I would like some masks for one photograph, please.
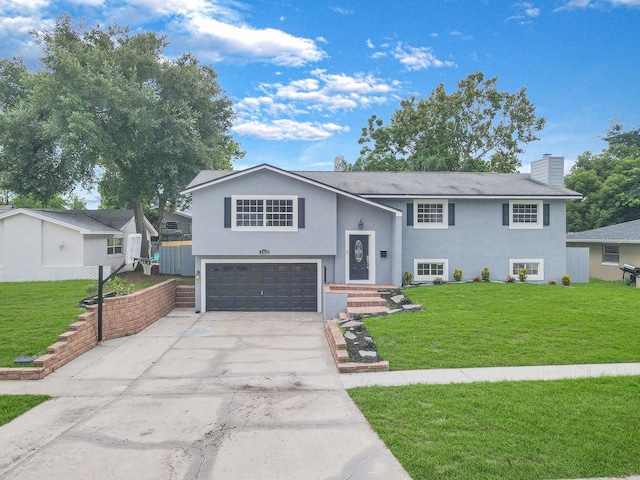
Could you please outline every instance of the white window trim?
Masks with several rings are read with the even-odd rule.
[[[414,199],[413,218],[413,225],[415,229],[448,229],[448,199],[432,198],[420,198],[418,199]],[[418,205],[427,203],[443,204],[443,222],[439,223],[422,222],[418,222]]]
[[[539,200],[521,200],[510,200],[509,205],[509,229],[543,229],[543,220],[544,212],[543,201]],[[513,209],[514,205],[520,205],[523,204],[533,204],[537,205],[537,223],[519,223],[513,222]]]
[[[437,277],[441,277],[444,281],[448,281],[449,277],[448,259],[414,259],[414,275],[413,277],[414,281],[432,281]],[[443,275],[418,275],[418,264],[422,263],[443,263]]]
[[[602,245],[601,256],[602,260],[601,264],[607,266],[619,266],[620,262],[620,249],[619,245]],[[606,246],[607,247],[616,247],[618,250],[618,262],[610,262],[604,261],[605,251]]]
[[[120,237],[114,237],[110,238],[107,238],[107,256],[110,257],[119,256],[123,256],[125,251],[124,248],[124,239]],[[120,242],[120,246],[119,244],[121,250],[120,253],[118,253],[114,251],[114,253],[109,253],[109,249],[115,250],[116,245],[109,245],[109,241],[115,241],[117,240],[121,241]]]
[[[231,230],[236,231],[285,232],[298,231],[298,195],[232,195],[231,206]],[[237,200],[293,200],[293,226],[288,226],[284,227],[280,226],[237,226],[236,222],[237,216]],[[266,215],[265,211],[262,215]]]
[[[519,263],[538,263],[538,275],[528,275],[526,280],[539,281],[544,281],[544,259],[509,259],[509,275],[518,276],[517,271],[514,275],[513,270],[514,264]]]

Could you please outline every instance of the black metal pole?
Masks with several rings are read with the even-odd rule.
[[[102,342],[102,329],[103,291],[103,285],[116,275],[117,273],[127,265],[126,261],[112,273],[104,280],[102,279],[103,273],[103,266],[99,266],[98,293],[98,329],[97,338],[98,342]]]
[[[97,341],[100,342],[102,341],[102,318],[103,296],[103,265],[99,266],[98,291],[98,322]]]

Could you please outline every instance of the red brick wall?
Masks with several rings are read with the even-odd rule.
[[[155,321],[168,313],[174,308],[176,296],[176,280],[170,280],[123,297],[113,297],[105,299],[103,305],[103,339],[108,340],[138,333]],[[90,306],[86,312],[78,316],[78,321],[70,325],[67,332],[60,335],[57,342],[47,348],[47,353],[33,361],[35,367],[25,368],[0,368],[0,380],[29,380],[40,379],[91,349],[97,345],[97,306]]]

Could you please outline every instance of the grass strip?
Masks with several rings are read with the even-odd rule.
[[[48,346],[56,342],[59,335],[67,330],[68,326],[77,320],[77,316],[85,310],[77,307],[78,301],[86,297],[86,289],[92,282],[88,280],[74,280],[68,281],[34,282],[15,282],[0,283],[0,367],[14,367],[13,359],[24,356],[39,356],[45,354]]]
[[[4,425],[20,415],[50,398],[45,395],[0,395],[0,426]]]
[[[353,389],[349,393],[369,422],[414,480],[427,479],[538,479],[614,477],[640,473],[640,377],[608,377],[552,381],[485,383],[450,385],[417,385],[402,387],[372,387]]]

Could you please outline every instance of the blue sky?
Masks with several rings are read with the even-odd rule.
[[[524,172],[529,171],[529,163],[547,153],[565,156],[568,166],[585,150],[598,152],[605,146],[601,138],[614,119],[628,128],[640,126],[640,0],[556,0],[532,2],[477,0],[409,0],[405,1],[301,0],[247,1],[235,0],[0,0],[0,56],[7,58],[20,54],[33,66],[40,52],[27,32],[52,26],[57,16],[65,12],[88,25],[116,23],[130,26],[133,32],[151,30],[166,34],[170,43],[166,53],[172,57],[188,51],[217,70],[219,82],[233,102],[238,115],[233,132],[247,156],[234,164],[237,169],[263,163],[297,170],[332,170],[334,156],[341,155],[351,162],[358,158],[360,131],[373,113],[387,122],[402,98],[427,96],[440,82],[451,93],[459,80],[479,70],[489,77],[498,76],[498,88],[514,92],[524,86],[539,115],[547,118],[547,126],[539,135],[541,140],[528,145],[521,158]]]

